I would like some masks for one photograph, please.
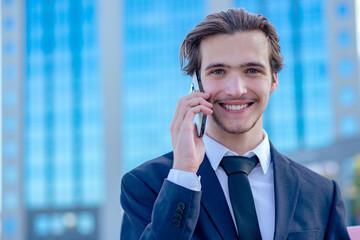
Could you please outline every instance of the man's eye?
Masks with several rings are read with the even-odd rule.
[[[259,73],[259,70],[255,69],[249,69],[247,72],[251,74],[254,74]]]
[[[217,75],[224,74],[224,70],[220,69],[215,69],[217,70],[213,70],[212,73]]]

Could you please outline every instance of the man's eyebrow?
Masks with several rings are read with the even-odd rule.
[[[239,66],[243,68],[246,67],[257,67],[266,68],[265,65],[262,64],[257,62],[250,62],[242,64]]]
[[[226,64],[218,63],[213,63],[215,64],[210,64],[204,69],[206,70],[214,68],[230,68],[231,66]]]
[[[253,67],[257,67],[266,68],[265,65],[262,64],[257,62],[249,62],[242,64],[239,66],[240,68]],[[231,66],[227,64],[219,63],[213,63],[215,64],[210,64],[204,69],[206,70],[214,68],[231,68]]]

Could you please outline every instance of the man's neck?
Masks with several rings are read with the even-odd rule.
[[[262,130],[262,125],[260,120],[255,126],[248,131],[244,133],[238,134],[231,134],[226,132],[218,127],[212,127],[206,131],[207,135],[227,148],[241,156],[245,154],[246,152],[250,151],[260,144],[264,138]]]

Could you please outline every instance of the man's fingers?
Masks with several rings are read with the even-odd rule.
[[[188,100],[187,100],[183,102],[182,106],[180,107],[178,115],[178,119],[184,119],[186,114],[187,114],[188,109],[191,108],[198,106],[204,106],[207,108],[212,108],[212,104],[204,99],[202,98],[193,98]]]
[[[188,109],[184,118],[184,122],[192,122],[194,118],[197,113],[203,113],[207,115],[211,115],[213,112],[214,111],[210,108],[206,107],[202,105],[199,105]]]
[[[190,94],[182,99],[181,98],[181,102],[179,102],[181,105],[178,110],[178,114],[177,118],[182,119],[184,118],[188,108],[197,106],[198,105],[203,105],[208,108],[212,108],[212,104],[203,98],[209,96],[209,94],[207,95],[203,93],[199,92],[195,92],[191,94]],[[189,96],[191,95],[192,97]]]
[[[191,93],[190,93],[182,98],[185,99],[185,100],[197,97],[201,97],[205,99],[208,99],[210,97],[210,93],[205,92],[201,92],[195,91]]]
[[[194,92],[182,98],[180,98],[177,104],[173,118],[173,119],[170,125],[170,130],[177,133],[182,123],[183,122],[189,108],[191,108],[202,105],[210,109],[212,108],[212,104],[209,102],[204,99],[206,99],[210,97],[209,93],[198,92]]]
[[[176,104],[176,108],[174,114],[172,123],[178,118],[178,114],[181,106],[184,99],[182,98],[181,97],[178,101],[177,106]]]
[[[206,104],[204,99],[198,101],[195,99],[185,104],[183,104],[179,111],[177,119],[173,119],[172,125],[173,124],[172,128],[173,132],[178,132],[183,124],[192,123],[196,113],[200,113],[201,112],[208,115],[212,114],[212,108],[211,110],[212,105],[213,104],[209,103]],[[204,100],[205,102],[203,103],[207,105],[202,105]],[[193,106],[188,106],[190,105],[195,105]]]

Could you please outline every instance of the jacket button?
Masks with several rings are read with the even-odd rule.
[[[179,202],[177,205],[177,208],[184,210],[185,208],[185,204],[183,202]]]
[[[181,216],[183,215],[177,214],[174,216],[174,219],[179,220],[181,221],[183,217]]]
[[[173,222],[172,221],[174,227],[179,228],[181,225],[181,221],[177,219],[174,219]]]
[[[182,209],[178,208],[177,207],[176,213],[182,215],[184,214],[184,211]]]

